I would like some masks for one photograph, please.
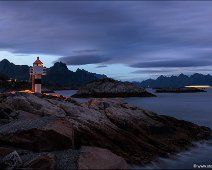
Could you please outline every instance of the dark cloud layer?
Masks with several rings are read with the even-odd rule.
[[[58,61],[60,61],[66,63],[68,65],[80,65],[93,64],[97,64],[108,61],[110,59],[100,55],[77,55],[75,56],[63,57],[58,59]]]
[[[61,57],[59,60],[71,65],[99,64],[103,65],[114,64],[123,64],[135,68],[156,68],[203,67],[212,66],[212,24],[211,20],[212,12],[212,2],[208,1],[201,2],[183,1],[175,2],[161,1],[157,2],[137,1],[107,1],[69,1],[58,2],[52,1],[39,2],[31,1],[6,2],[2,1],[0,5],[0,49],[10,51],[16,53],[34,53],[56,55],[70,57]]]
[[[195,60],[189,59],[185,59],[183,60],[173,60],[159,61],[155,61],[143,62],[130,65],[131,67],[140,68],[146,68],[151,67],[155,68],[160,67],[193,67],[204,66],[208,66],[212,65],[212,60]]]

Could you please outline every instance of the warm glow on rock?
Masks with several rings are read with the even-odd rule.
[[[20,92],[31,93],[29,94],[35,93],[30,90],[21,90]]]

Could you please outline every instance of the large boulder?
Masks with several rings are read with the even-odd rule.
[[[70,148],[72,147],[73,137],[73,127],[71,123],[67,120],[62,118],[52,117],[41,117],[43,118],[39,118],[30,120],[23,120],[9,123],[5,125],[1,126],[0,133],[0,142],[9,145],[17,146],[31,150],[40,151],[46,151],[53,150]]]
[[[98,98],[119,97],[150,97],[155,96],[155,95],[148,92],[144,89],[137,86],[131,83],[114,80],[109,78],[104,78],[106,79],[100,79],[87,84],[79,89],[76,94],[75,94],[71,97],[82,98],[88,98],[93,97]]]
[[[121,157],[116,155],[110,151],[109,150],[96,147],[82,147],[81,149],[81,153],[79,157],[78,164],[78,168],[81,169],[129,169],[129,167],[126,161]]]

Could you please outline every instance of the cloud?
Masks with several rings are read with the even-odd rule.
[[[207,66],[211,66],[212,64],[212,60],[203,60],[199,59],[194,60],[190,59],[182,59],[180,60],[173,60],[159,61],[155,61],[143,62],[130,65],[131,67],[138,68],[149,68],[166,67],[174,68],[177,67],[192,67]]]
[[[103,56],[99,55],[75,55],[77,56],[62,57],[57,60],[67,64],[68,65],[80,65],[93,64],[97,64],[108,61],[110,59]]]
[[[212,55],[208,54],[208,49],[212,51],[212,24],[211,19],[212,13],[211,6],[212,2],[173,1],[169,2],[125,1],[105,2],[107,1],[80,1],[46,2],[33,1],[27,2],[23,1],[15,2],[6,2],[2,1],[0,4],[0,49],[9,51],[14,53],[29,54],[45,54],[63,56],[70,56],[58,58],[59,60],[72,65],[99,64],[123,64],[135,68],[164,67],[168,69],[175,67],[181,68],[188,67],[203,67],[212,65],[210,59]],[[207,53],[208,59],[204,58]]]
[[[104,68],[108,66],[105,65],[99,65],[95,68]]]
[[[87,49],[85,50],[76,50],[72,52],[77,53],[96,53],[97,51],[97,53],[101,51],[97,49]]]

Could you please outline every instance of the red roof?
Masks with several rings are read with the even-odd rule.
[[[39,59],[39,57],[37,57],[37,60],[32,64],[43,64]]]

